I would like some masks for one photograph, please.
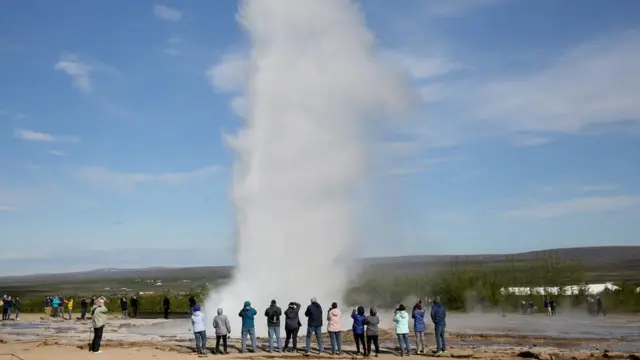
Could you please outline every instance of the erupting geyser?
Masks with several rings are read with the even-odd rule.
[[[305,307],[314,295],[323,306],[342,299],[347,273],[337,259],[354,239],[354,227],[357,207],[352,200],[353,191],[365,178],[367,167],[367,150],[372,132],[367,129],[367,121],[385,116],[387,111],[402,110],[410,98],[404,77],[376,58],[374,51],[374,37],[367,28],[360,7],[351,0],[249,0],[240,3],[239,18],[250,40],[249,69],[244,95],[247,104],[245,124],[230,144],[237,153],[232,188],[232,197],[237,210],[237,234],[238,248],[235,276],[230,286],[212,291],[206,304],[208,318],[213,318],[217,307],[223,307],[231,320],[234,334],[240,330],[238,313],[244,300],[250,300],[261,316],[271,299],[276,299],[284,311],[288,302],[299,301]],[[267,331],[258,319],[256,330],[261,336]]]

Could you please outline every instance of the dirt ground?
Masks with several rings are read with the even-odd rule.
[[[3,322],[0,326],[0,360],[20,360],[3,354],[14,354],[25,360],[69,360],[90,358],[151,360],[199,358],[193,351],[194,342],[191,334],[186,333],[184,320],[143,319],[120,319],[111,316],[104,337],[101,354],[93,354],[88,351],[90,321],[68,320],[44,321],[41,314],[24,314],[19,321]],[[604,334],[606,328],[608,336],[586,338],[582,335],[573,337],[567,335],[539,336],[520,334],[513,330],[520,319],[500,320],[486,317],[482,328],[491,329],[482,333],[476,319],[469,316],[452,317],[451,321],[455,320],[459,327],[448,334],[448,357],[486,359],[512,359],[525,358],[548,359],[598,359],[603,358],[640,359],[636,352],[640,346],[634,334],[640,336],[640,318],[613,318],[594,327],[594,336]],[[231,337],[229,355],[208,355],[209,358],[229,358],[264,359],[302,357],[301,354],[282,354],[265,352],[267,339],[258,339],[259,350],[255,353],[239,354],[239,338]],[[381,330],[381,359],[397,358],[395,335],[391,331]],[[343,352],[342,356],[319,355],[314,351],[310,358],[329,358],[356,359],[355,348],[350,332],[343,332]],[[427,355],[412,354],[413,358],[431,358],[434,340],[429,332],[426,337],[428,348]],[[527,323],[536,322],[530,328],[548,324],[549,319],[527,319]],[[209,335],[207,347],[211,350],[216,340]],[[323,343],[326,350],[330,349],[329,340],[325,335]],[[299,338],[298,348],[304,347],[304,338]],[[556,320],[566,326],[567,319]],[[503,327],[504,331],[500,333],[494,330]],[[411,342],[412,350],[415,351],[415,343]],[[619,328],[626,329],[624,333],[619,332]]]

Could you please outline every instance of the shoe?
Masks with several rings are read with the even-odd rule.
[[[310,353],[309,352],[305,352],[304,355],[306,357],[310,356]]]
[[[95,354],[99,354],[103,352],[100,350],[96,352],[92,352]]]
[[[444,353],[442,351],[438,351],[433,355],[438,357],[440,356]]]

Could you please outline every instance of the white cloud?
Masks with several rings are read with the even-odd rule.
[[[553,141],[553,139],[546,137],[530,134],[516,134],[512,139],[512,145],[520,147],[530,147],[549,143]]]
[[[392,62],[409,72],[414,79],[420,80],[442,75],[458,70],[462,67],[461,63],[452,60],[446,57],[440,56],[427,56],[414,54],[406,51],[389,50],[383,52],[383,56]]]
[[[54,65],[54,69],[65,73],[72,78],[73,84],[78,90],[84,93],[89,93],[92,91],[92,87],[90,75],[94,68],[86,63],[82,62],[74,54],[63,58]]]
[[[563,217],[579,214],[609,212],[627,209],[640,205],[640,197],[620,195],[622,196],[598,197],[584,197],[561,201],[532,205],[516,209],[509,210],[502,215],[509,218],[528,218],[539,219]]]
[[[113,171],[101,166],[92,166],[80,168],[76,174],[79,178],[95,186],[124,191],[131,190],[138,184],[149,183],[158,183],[177,184],[196,179],[209,177],[218,173],[223,169],[219,166],[211,165],[193,171],[185,172],[173,172],[157,174],[147,173],[133,173]]]
[[[14,207],[9,205],[6,205],[0,204],[0,212],[12,212],[18,210]]]
[[[14,131],[14,137],[23,140],[27,141],[42,142],[75,142],[79,141],[79,138],[71,136],[61,135],[53,135],[48,133],[40,132],[35,131],[26,129],[16,128]]]
[[[243,56],[239,54],[230,54],[224,56],[220,61],[210,67],[205,74],[213,87],[216,91],[225,92],[237,92],[241,91],[248,73],[248,60]]]
[[[395,167],[387,171],[387,175],[394,176],[401,176],[414,174],[419,173],[423,173],[432,170],[436,165],[461,160],[463,157],[456,155],[451,156],[431,157],[424,158],[418,161],[413,162],[411,165],[405,166]]]
[[[177,22],[182,20],[183,16],[182,11],[164,5],[158,4],[153,5],[153,12],[155,16],[159,19],[169,21]]]
[[[66,152],[61,151],[57,150],[49,150],[48,153],[55,156],[62,157],[66,156],[67,155]]]

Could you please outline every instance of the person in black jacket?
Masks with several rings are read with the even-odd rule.
[[[136,318],[138,314],[138,312],[139,300],[138,300],[136,295],[132,295],[131,300],[130,298],[131,312],[132,317]]]
[[[86,317],[86,315],[88,308],[88,303],[86,297],[82,297],[80,305],[81,309],[81,317],[80,317],[83,321]]]
[[[323,314],[322,308],[315,297],[313,297],[310,304],[305,311],[305,315],[308,319],[307,323],[307,327],[306,344],[305,356],[309,356],[311,348],[311,337],[314,332],[315,334],[318,346],[318,350],[320,354],[323,353],[322,336]]]
[[[290,340],[292,340],[292,345],[293,347],[292,352],[297,352],[297,340],[298,334],[301,324],[299,318],[299,313],[301,306],[298,302],[289,302],[288,308],[285,312],[285,326],[286,338],[284,346],[285,351],[287,351],[289,347]]]
[[[265,315],[267,318],[268,331],[269,341],[269,352],[273,352],[273,337],[277,338],[276,339],[279,352],[282,352],[283,349],[280,334],[280,318],[282,314],[281,308],[277,306],[276,300],[272,300],[269,308],[265,309]]]
[[[163,300],[164,319],[168,319],[169,314],[171,305],[171,303],[168,297],[164,296],[166,297]]]
[[[191,316],[194,312],[194,308],[196,305],[197,304],[195,298],[192,296],[190,296],[188,300],[189,305],[189,309]]]

